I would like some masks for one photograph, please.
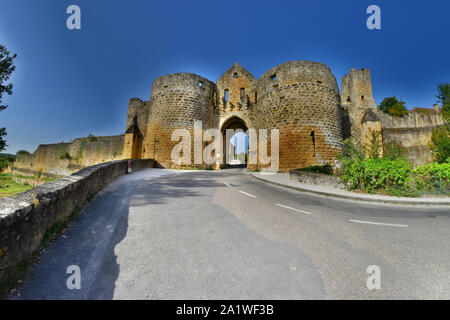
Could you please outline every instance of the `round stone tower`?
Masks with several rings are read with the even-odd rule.
[[[177,73],[162,76],[156,79],[153,83],[152,87],[150,111],[147,133],[144,143],[144,157],[154,159],[164,167],[174,167],[175,165],[171,160],[171,154],[173,147],[179,143],[179,141],[171,141],[173,131],[177,129],[183,129],[188,130],[191,135],[191,161],[194,162],[194,147],[193,143],[194,131],[194,121],[201,121],[203,130],[211,127],[213,120],[214,102],[213,100],[216,92],[216,88],[215,84],[207,79],[197,75],[188,73]]]
[[[285,171],[292,168],[298,168],[328,163],[333,164],[336,154],[340,149],[342,134],[340,99],[339,91],[336,80],[329,67],[321,63],[306,61],[292,61],[277,66],[264,73],[258,80],[258,100],[256,108],[256,124],[259,129],[279,129],[280,133],[279,150],[279,171]],[[270,146],[270,138],[267,145]]]

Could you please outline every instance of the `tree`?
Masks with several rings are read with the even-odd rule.
[[[438,102],[442,103],[442,109],[441,111],[445,119],[449,122],[450,120],[450,83],[440,83],[442,84],[438,84],[438,94],[435,96],[439,99]]]
[[[7,108],[7,105],[2,105],[2,99],[4,93],[11,95],[13,86],[10,82],[9,84],[4,83],[8,80],[15,68],[13,61],[17,56],[16,54],[10,55],[10,53],[5,46],[0,44],[0,112]],[[0,151],[4,150],[7,146],[6,142],[3,137],[6,136],[6,128],[0,128]]]
[[[409,112],[405,106],[405,102],[401,101],[400,101],[395,97],[389,97],[384,99],[381,103],[379,107],[379,109],[385,113],[389,114],[393,116],[401,116]]]

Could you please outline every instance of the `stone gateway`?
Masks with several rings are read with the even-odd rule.
[[[279,129],[279,171],[316,165],[330,164],[334,166],[336,154],[341,150],[342,140],[352,135],[360,138],[365,142],[370,141],[370,133],[377,132],[383,137],[383,129],[387,129],[385,136],[389,140],[396,140],[389,136],[396,132],[383,127],[383,122],[390,126],[393,122],[390,116],[379,111],[373,98],[369,69],[353,70],[342,78],[342,90],[340,94],[336,79],[329,67],[321,63],[306,61],[292,61],[277,66],[266,72],[258,79],[237,63],[224,73],[215,83],[198,75],[186,73],[179,73],[162,76],[154,81],[150,101],[143,101],[137,98],[130,99],[129,105],[123,157],[128,158],[153,158],[163,167],[172,168],[181,167],[171,161],[171,151],[178,141],[171,141],[171,134],[176,129],[187,129],[193,137],[194,121],[199,120],[203,125],[203,129],[216,128],[225,134],[225,129],[268,129]],[[411,121],[407,126],[414,137],[414,131],[426,131],[426,135],[431,135],[431,128],[443,122],[441,115],[436,113],[412,115],[423,119],[423,125],[417,126],[417,122]],[[264,166],[259,162],[251,169],[260,169]],[[268,139],[268,150],[270,150],[270,139]],[[191,149],[193,159],[194,145]],[[196,165],[203,168],[207,165]],[[225,157],[225,152],[220,156]]]

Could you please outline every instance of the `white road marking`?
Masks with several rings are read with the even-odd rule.
[[[229,184],[228,183],[224,183],[226,186],[231,188],[232,186]]]
[[[257,198],[257,197],[248,193],[242,191],[238,191],[241,193],[245,195],[249,196],[253,198]]]
[[[277,206],[292,210],[298,212],[310,215],[313,213],[297,209],[283,205],[279,204],[276,204]]]
[[[377,222],[366,221],[356,220],[350,219],[352,220],[348,220],[351,222],[365,224],[379,225],[383,226],[400,227],[408,227],[408,225],[398,224],[383,223]]]

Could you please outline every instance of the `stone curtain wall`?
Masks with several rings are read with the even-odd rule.
[[[386,145],[393,142],[401,145],[406,148],[408,160],[415,165],[421,165],[426,163],[432,161],[432,155],[428,146],[431,141],[431,137],[433,129],[443,124],[444,122],[442,114],[437,112],[425,113],[410,111],[409,113],[401,117],[393,117],[387,114],[381,113],[380,115],[382,126],[383,140],[383,144]]]
[[[194,122],[197,120],[202,121],[203,129],[212,128],[214,104],[214,98],[216,91],[216,87],[214,83],[204,78],[197,75],[186,73],[178,73],[160,77],[154,81],[152,89],[150,115],[147,134],[144,140],[144,158],[154,158],[158,163],[164,167],[180,167],[171,162],[171,154],[173,147],[180,142],[170,140],[174,130],[179,129],[185,129],[189,131],[191,135],[191,158],[193,163],[194,157],[194,147],[193,143],[194,133]]]
[[[195,167],[205,168],[212,165],[194,165],[194,121],[202,121],[203,130],[214,128],[224,131],[231,125],[241,128],[280,130],[279,160],[279,171],[329,163],[335,166],[335,156],[341,149],[342,140],[350,136],[357,137],[367,143],[372,131],[381,131],[384,143],[399,142],[408,149],[410,160],[423,163],[432,159],[427,147],[433,128],[442,123],[442,118],[438,113],[428,114],[411,113],[400,119],[392,119],[378,110],[372,95],[371,77],[368,69],[352,70],[342,78],[342,94],[340,94],[335,78],[328,66],[320,63],[308,61],[292,61],[274,67],[257,79],[236,62],[214,83],[203,77],[189,73],[168,74],[158,78],[153,82],[150,101],[133,98],[129,101],[126,127],[124,136],[101,137],[96,141],[86,141],[80,138],[69,144],[41,145],[32,156],[20,155],[15,168],[22,173],[34,174],[42,171],[45,175],[65,175],[89,165],[117,159],[140,158],[155,159],[161,166],[170,168]],[[186,129],[191,135],[191,165],[179,165],[172,163],[171,152],[180,141],[170,141],[175,129]],[[71,159],[59,159],[62,150],[67,150]],[[225,90],[228,90],[228,101],[225,101]],[[83,157],[79,157],[79,149],[83,149]],[[259,159],[258,168],[264,167]],[[269,136],[267,149],[271,148]],[[207,144],[203,142],[202,151]]]
[[[258,81],[258,101],[256,109],[257,128],[280,129],[280,144],[279,148],[280,164],[280,171],[288,171],[289,169],[305,167],[317,164],[324,164],[329,163],[334,165],[335,154],[340,151],[342,138],[341,117],[339,102],[339,92],[335,78],[328,67],[322,64],[308,61],[293,61],[278,66],[263,74]]]
[[[32,256],[39,248],[47,231],[51,229],[56,223],[63,223],[74,216],[83,208],[84,204],[103,188],[118,177],[126,173],[128,160],[122,160],[96,165],[82,170],[71,175],[55,181],[49,182],[15,196],[0,199],[0,297],[5,293],[1,289],[8,291],[7,285],[17,276],[15,268],[19,266],[23,267],[30,264]],[[133,171],[149,168],[153,166],[153,160],[132,160]]]
[[[118,136],[96,137],[79,138],[69,143],[60,143],[56,144],[40,145],[33,154],[18,154],[11,172],[24,175],[31,175],[40,174],[51,177],[67,175],[86,167],[105,162],[116,160],[123,159],[122,155],[124,143],[124,134]],[[65,154],[69,155],[62,159]]]

